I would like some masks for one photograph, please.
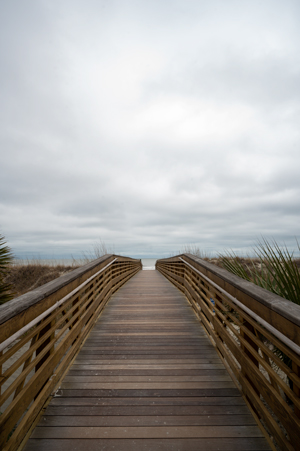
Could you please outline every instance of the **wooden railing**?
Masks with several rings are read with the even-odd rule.
[[[214,265],[188,254],[184,254],[173,258],[158,260],[156,266],[159,271],[185,294],[232,376],[245,398],[260,427],[264,429],[280,450],[296,451],[300,449],[300,307],[295,304],[238,277]]]
[[[7,451],[15,450],[19,446],[39,415],[41,410],[56,387],[96,321],[107,300],[117,289],[142,268],[141,261],[112,255],[106,255],[47,284],[0,306],[0,409],[1,413],[0,418],[0,449]]]

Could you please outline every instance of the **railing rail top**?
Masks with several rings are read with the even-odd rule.
[[[58,278],[49,282],[44,285],[13,299],[10,301],[0,306],[0,325],[4,323],[13,317],[34,305],[57,291],[85,274],[102,263],[111,258],[116,257],[111,254],[106,254],[106,255],[97,259],[66,274],[65,274]]]
[[[0,352],[4,350],[8,346],[29,330],[53,311],[62,305],[96,277],[114,263],[118,259],[116,258],[113,260],[100,270],[89,278],[76,288],[54,304],[54,305],[49,308],[29,323],[19,330],[14,334],[0,344]]]
[[[283,317],[300,327],[300,306],[280,296],[241,278],[228,272],[227,270],[220,268],[215,265],[190,254],[181,254],[181,257],[185,257],[197,263],[204,268],[223,280],[252,298]]]
[[[194,266],[187,262],[181,257],[178,258],[190,267],[210,284],[230,299],[234,303],[246,313],[275,336],[277,338],[286,345],[299,355],[300,355],[300,346],[299,346],[279,331],[258,315],[251,310],[250,308],[246,307],[243,303],[239,301],[225,290],[218,285],[202,273],[196,268]]]

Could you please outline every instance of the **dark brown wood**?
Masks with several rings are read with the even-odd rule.
[[[40,438],[44,439],[51,438],[59,438],[63,439],[74,438],[78,439],[82,438],[89,439],[96,438],[101,439],[106,438],[117,439],[134,438],[138,439],[157,438],[198,438],[203,437],[207,438],[214,437],[224,438],[231,437],[231,438],[238,437],[263,437],[256,424],[255,426],[201,426],[166,426],[161,424],[158,426],[140,426],[134,427],[128,426],[124,427],[120,426],[112,427],[108,426],[104,427],[45,427],[41,426],[36,428],[31,438]]]
[[[80,274],[70,283],[56,281],[50,286],[44,286],[36,292],[28,295],[31,300],[37,302],[20,302],[21,310],[17,308],[14,317],[11,308],[1,311],[10,315],[9,320],[0,325],[0,337],[8,337],[9,341],[5,343],[8,351],[0,355],[0,365],[7,361],[8,366],[0,379],[0,383],[6,382],[5,388],[0,397],[0,401],[2,413],[0,417],[0,448],[6,451],[13,451],[17,449],[32,424],[63,375],[85,339],[93,327],[110,296],[125,282],[141,269],[141,261],[116,256],[108,265],[102,266],[108,261],[105,257],[80,270]],[[13,344],[16,337],[9,337],[13,332],[12,324],[21,329],[18,333],[21,339]],[[35,319],[36,324],[42,319],[40,326],[31,324],[22,329],[22,324],[26,316],[26,324],[29,318]],[[33,340],[36,335],[38,338],[27,351],[22,347]],[[60,306],[56,304],[48,310],[49,304],[55,299],[64,303]],[[44,318],[39,317],[40,307],[45,314]],[[24,362],[23,369],[19,375],[17,371]],[[19,356],[15,354],[22,349],[24,353]],[[41,294],[46,296],[41,303]],[[60,300],[66,293],[68,296]],[[20,323],[20,315],[24,318]],[[73,291],[74,283],[77,288]],[[92,278],[88,278],[92,271]],[[84,283],[80,285],[83,277]]]
[[[147,415],[161,416],[172,415],[232,415],[246,415],[250,413],[246,405],[220,406],[211,405],[201,406],[180,406],[176,405],[160,406],[155,406],[149,405],[132,407],[132,405],[114,406],[99,406],[95,405],[87,407],[79,406],[54,406],[50,405],[47,410],[45,415],[50,416],[76,416],[80,415],[91,416],[99,416],[116,415],[125,416],[138,415],[142,416]]]
[[[300,307],[230,273],[193,256],[185,254],[172,258],[159,260],[156,265],[160,272],[184,293],[218,351],[226,366],[237,381],[255,416],[259,422],[282,450],[293,451],[298,448],[300,436],[300,424],[298,414],[300,407],[299,393],[300,381],[298,370],[300,366],[299,354],[300,318]],[[280,360],[276,355],[277,351],[289,358],[292,364],[287,366],[286,359]],[[178,274],[179,267],[183,275],[184,282],[179,283]],[[284,435],[282,426],[287,430]]]
[[[113,255],[107,255],[100,258],[54,280],[36,289],[16,298],[9,302],[0,306],[0,323],[6,326],[0,329],[0,341],[3,341],[44,311],[60,299],[82,283],[103,267],[113,260]]]
[[[123,406],[121,405],[130,406],[132,405],[137,406],[146,406],[150,405],[153,406],[170,405],[175,406],[179,405],[184,406],[225,406],[228,408],[231,406],[244,406],[244,400],[240,396],[236,397],[186,397],[182,396],[177,398],[165,397],[128,397],[124,398],[120,397],[116,398],[110,397],[97,398],[97,397],[72,398],[58,397],[53,398],[51,402],[51,407],[56,406],[101,406],[99,405],[108,406],[114,405]]]
[[[174,415],[164,416],[152,415],[124,416],[114,415],[88,416],[80,415],[64,416],[60,415],[54,416],[44,416],[41,420],[42,427],[102,427],[107,426],[112,427],[131,426],[157,426],[158,422],[168,426],[224,426],[228,425],[233,426],[257,425],[252,415],[188,415]]]
[[[187,438],[169,439],[93,439],[66,439],[62,440],[58,439],[31,439],[30,444],[31,446],[30,451],[67,451],[74,450],[97,451],[101,450],[110,451],[197,451],[201,450],[210,451],[264,451],[270,449],[268,444],[264,438],[249,437],[245,438],[216,438],[203,438],[191,439]]]
[[[25,451],[41,450],[45,451],[78,449],[91,450],[174,450],[186,451],[203,449],[208,450],[264,450],[271,449],[245,403],[239,391],[228,376],[223,364],[184,296],[156,271],[141,271],[113,295],[72,366],[25,447]]]
[[[292,368],[294,373],[299,377],[300,377],[300,366],[293,362],[292,363]],[[293,390],[299,398],[300,396],[300,384],[293,383]],[[294,409],[296,415],[300,418],[300,410],[296,405]]]
[[[245,329],[248,330],[254,334],[255,334],[255,330],[253,326],[248,322],[241,317],[238,319],[243,322],[243,326],[244,326],[241,330],[240,334],[249,344],[257,353],[258,351],[258,347],[245,330]],[[246,356],[250,359],[257,368],[259,368],[259,363],[258,361],[248,349],[242,344],[241,347]],[[244,367],[242,370],[243,374],[252,386],[258,396],[260,395],[260,393],[258,387],[254,385],[251,379],[244,369]],[[247,398],[251,406],[255,412],[258,417],[260,415],[259,414],[251,401],[251,399]]]
[[[238,299],[242,299],[244,304],[264,319],[273,325],[286,336],[299,345],[300,345],[300,313],[299,306],[273,293],[230,273],[224,269],[189,254],[182,256],[191,264],[195,266],[205,275],[215,282],[229,293]]]

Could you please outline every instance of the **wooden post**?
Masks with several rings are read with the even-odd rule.
[[[14,398],[12,399],[15,399],[22,390],[24,386],[26,378],[21,383],[16,389],[14,394]],[[28,357],[24,363],[22,372],[24,371],[31,362],[34,352],[34,350],[31,355]],[[30,344],[30,348],[32,348],[36,342],[38,338],[38,334],[37,334],[33,336],[33,337]]]
[[[38,341],[41,341],[42,336],[46,334],[54,325],[56,320],[52,320],[52,321],[45,325],[45,326],[39,333],[38,337]],[[35,367],[35,372],[39,371],[38,370],[54,351],[54,344],[51,348],[45,355],[37,364]],[[36,352],[36,356],[43,351],[43,350],[50,342],[54,337],[54,332],[53,334],[43,341],[42,341],[41,345],[37,348]],[[44,321],[46,321],[48,317],[46,317]]]
[[[89,287],[90,293],[88,295],[87,299],[89,300],[86,306],[85,310],[87,310],[90,306],[92,303],[94,299],[93,300],[94,288],[94,282],[93,282],[90,287],[90,289]]]
[[[226,325],[224,321],[220,318],[218,314],[216,312],[215,316],[215,320],[220,324],[220,326],[226,329]],[[212,292],[212,296],[223,305],[222,298],[216,293],[218,292]],[[226,360],[226,357],[222,348],[218,344],[218,342],[216,342],[217,347],[219,352],[224,359]],[[221,307],[217,302],[215,302],[213,303],[215,312],[219,311],[222,312]],[[224,341],[221,335],[216,331],[215,332],[216,334],[221,343],[224,343]]]
[[[2,363],[0,366],[0,381],[2,378]],[[1,397],[2,389],[2,383],[0,386],[0,395]],[[0,352],[0,357],[4,356],[3,355],[3,351]]]
[[[300,377],[300,368],[296,363],[292,362],[292,369],[295,374]],[[297,397],[299,398],[300,396],[300,387],[294,383],[293,384],[293,390]],[[300,410],[298,407],[294,406],[294,412],[300,419]]]
[[[72,324],[69,329],[71,330],[80,319],[80,314],[72,323]],[[79,303],[80,299],[80,296],[79,296],[72,302],[72,306],[74,306]],[[74,309],[72,316],[75,316],[76,314],[79,310],[79,306],[76,306],[78,307]],[[73,346],[77,339],[79,337],[77,336],[72,343],[72,347]]]
[[[53,343],[53,345],[50,349],[35,366],[35,371],[36,373],[39,369],[45,362],[50,356],[52,354],[53,354],[55,349]],[[36,351],[36,358],[40,352],[41,353],[46,346],[54,339],[55,335],[54,331],[48,338],[43,341]],[[45,325],[45,326],[40,332],[38,336],[38,341],[40,340],[42,336],[46,334],[55,324],[56,320],[54,318],[52,321]],[[42,387],[36,395],[34,399],[36,399],[43,387]],[[46,386],[47,380],[44,385],[42,386]],[[44,321],[46,321],[48,317],[46,317]]]
[[[80,296],[79,296],[72,302],[72,306],[74,306],[79,303],[80,299]],[[72,316],[75,316],[76,314],[79,310],[79,305],[73,312]],[[80,318],[80,316],[76,318],[72,324],[71,328],[72,327],[73,327]]]

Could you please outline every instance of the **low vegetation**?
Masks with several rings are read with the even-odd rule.
[[[107,246],[105,242],[103,240],[99,239],[99,240],[95,242],[92,244],[92,248],[90,251],[84,252],[83,252],[81,261],[82,260],[85,264],[95,259],[102,257],[103,255],[110,254],[115,254],[115,252],[114,247],[110,246]]]
[[[92,246],[92,250],[88,252],[84,252],[79,260],[73,259],[72,265],[65,265],[53,262],[46,263],[42,260],[37,259],[29,260],[20,260],[14,259],[10,249],[6,244],[3,237],[0,234],[0,305],[10,300],[47,283],[75,269],[80,266],[109,253],[114,253],[113,249],[107,247],[105,243],[101,240],[96,241]]]
[[[4,303],[8,301],[13,298],[13,288],[9,281],[7,277],[9,273],[10,266],[13,260],[13,256],[10,249],[6,244],[5,239],[1,234],[0,236],[0,304]]]
[[[215,264],[242,278],[270,291],[288,300],[300,305],[300,258],[294,258],[294,252],[290,252],[286,246],[281,246],[275,241],[271,242],[263,238],[256,246],[253,250],[256,258],[242,258],[232,251],[228,251],[223,254],[219,254],[219,259],[205,259]],[[291,369],[292,362],[290,358],[276,346],[272,346],[272,351]],[[293,388],[293,382],[288,378],[289,388]],[[200,257],[200,251],[198,252],[189,252]],[[298,251],[300,251],[300,246],[296,240]],[[278,366],[276,371],[280,372]]]
[[[290,252],[286,246],[280,246],[276,241],[270,242],[266,239],[262,239],[253,250],[257,258],[244,260],[238,256],[232,251],[220,256],[221,263],[224,268],[244,279],[252,282],[280,296],[297,304],[300,304],[300,259],[294,258],[294,252]],[[299,243],[297,242],[298,251],[300,251]]]
[[[5,281],[10,287],[11,298],[16,297],[41,286],[75,269],[79,266],[77,264],[66,266],[60,264],[54,265],[41,263],[38,261],[29,261],[27,262],[11,264],[6,272]]]
[[[291,252],[285,245],[281,246],[275,241],[269,241],[263,238],[253,249],[253,257],[248,256],[242,257],[233,251],[227,251],[218,255],[218,258],[210,258],[196,246],[185,246],[181,253],[189,253],[225,269],[234,274],[274,293],[288,300],[300,305],[300,258],[294,258],[295,252]],[[296,239],[296,250],[300,252],[300,245]]]
[[[179,253],[189,253],[226,269],[236,275],[254,283],[291,301],[300,304],[300,258],[294,258],[294,253],[289,251],[286,246],[280,246],[275,241],[270,242],[263,238],[253,250],[255,257],[242,257],[231,251],[224,252],[217,257],[211,257],[194,245],[186,245]],[[6,245],[4,237],[0,234],[0,304],[6,302],[14,297],[19,296],[63,275],[75,269],[79,266],[109,253],[114,253],[114,249],[109,249],[103,241],[94,242],[92,251],[84,253],[80,260],[73,259],[73,263],[67,266],[60,264],[45,264],[39,260],[23,261],[14,260],[10,248]],[[300,250],[300,246],[297,241],[297,250]]]

